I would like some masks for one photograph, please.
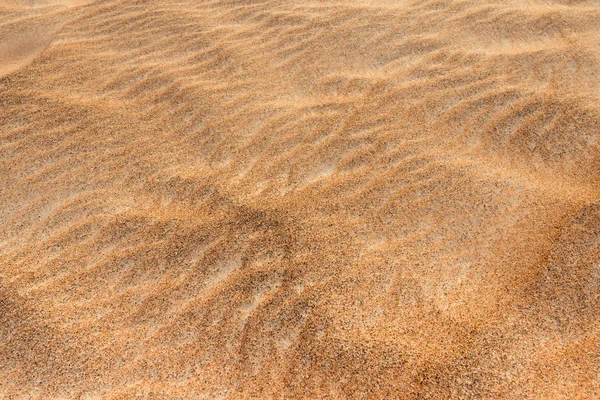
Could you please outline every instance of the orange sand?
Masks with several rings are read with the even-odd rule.
[[[472,399],[600,399],[600,2],[592,0],[403,1],[399,0],[101,0],[94,2],[58,0],[0,0],[0,398],[149,399],[327,398]]]

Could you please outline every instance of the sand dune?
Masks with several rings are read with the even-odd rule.
[[[600,399],[600,148],[600,2],[590,0],[451,0],[447,1],[383,0],[212,0],[99,0],[92,2],[4,0],[0,4],[0,398],[207,398]]]

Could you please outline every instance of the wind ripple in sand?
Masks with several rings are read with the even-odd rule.
[[[107,1],[71,8],[56,4],[29,7],[22,5],[1,8],[0,151],[0,391],[5,397],[198,398],[569,398],[600,398],[596,255],[600,116],[599,101],[600,10],[593,1],[211,1]]]

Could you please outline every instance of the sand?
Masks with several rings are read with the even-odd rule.
[[[437,399],[600,399],[600,2],[589,0],[415,1],[385,0],[129,0],[113,1],[1,0],[0,5],[0,398],[69,399],[264,399],[268,398]]]

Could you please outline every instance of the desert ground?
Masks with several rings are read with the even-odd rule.
[[[0,0],[0,399],[598,399],[600,391],[600,0]]]

